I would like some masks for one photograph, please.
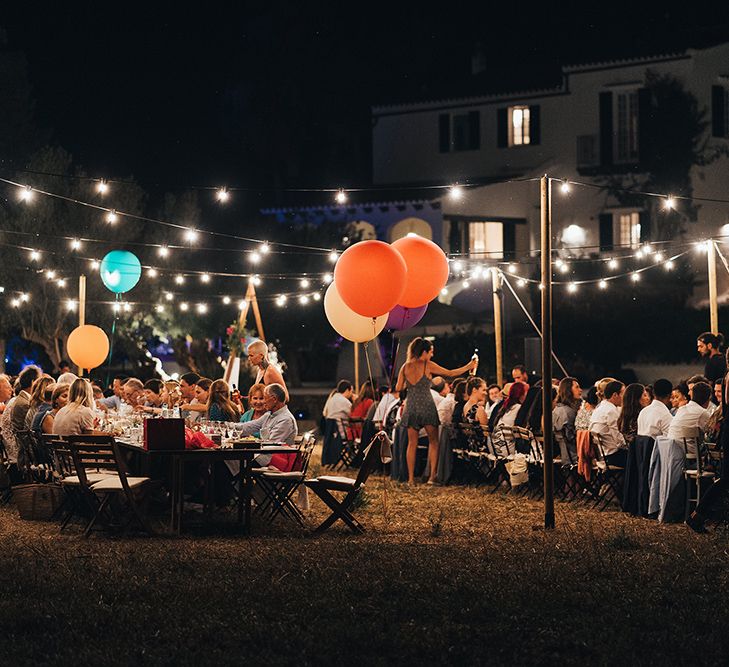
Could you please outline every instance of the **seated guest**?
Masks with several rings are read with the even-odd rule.
[[[589,428],[591,432],[596,433],[600,436],[607,463],[617,466],[624,466],[627,459],[627,453],[625,439],[618,426],[618,419],[620,415],[619,409],[622,404],[624,386],[622,382],[614,380],[607,383],[602,390],[603,398],[597,407],[592,411]]]
[[[450,391],[450,387],[447,381],[442,377],[436,376],[432,378],[430,392],[436,406],[436,408]]]
[[[512,368],[511,376],[514,382],[521,382],[528,385],[529,383],[529,376],[526,367],[523,365],[517,365]]]
[[[150,414],[161,414],[164,403],[164,397],[165,387],[163,382],[158,379],[150,379],[144,383],[143,396],[143,402],[141,406],[141,411]]]
[[[595,383],[595,387],[597,391],[598,405],[604,398],[604,390],[608,383],[611,382],[616,381],[615,378],[605,377]]]
[[[374,414],[373,419],[376,424],[383,425],[385,424],[387,417],[392,409],[399,405],[400,402],[399,393],[390,387],[387,387],[385,392],[379,402]]]
[[[468,423],[474,425],[488,426],[488,420],[483,406],[486,400],[487,392],[487,387],[486,383],[482,378],[476,377],[472,377],[466,381],[466,393],[467,399],[463,408],[463,420]]]
[[[670,381],[663,379],[659,379],[653,384],[653,389],[655,397],[650,404],[642,408],[638,416],[637,423],[637,435],[655,438],[659,436],[667,436],[670,425],[672,420],[672,416],[669,410],[672,388]]]
[[[673,389],[671,397],[671,414],[675,415],[677,410],[681,407],[685,406],[689,401],[689,389],[687,383],[684,381],[680,381]]]
[[[512,383],[509,387],[508,394],[505,399],[495,411],[494,428],[500,425],[509,426],[514,426],[517,414],[528,391],[528,385],[520,381]]]
[[[180,403],[181,396],[180,389],[180,383],[174,380],[168,380],[163,383],[163,389],[161,395],[163,408],[172,409]]]
[[[0,414],[4,413],[8,402],[14,395],[12,384],[9,378],[6,374],[0,374]]]
[[[638,425],[637,427],[638,417],[641,410],[649,405],[650,398],[643,385],[638,383],[631,383],[626,387],[623,395],[622,408],[618,421],[618,427],[624,438],[627,446],[634,442],[637,435]]]
[[[462,379],[458,379],[451,387],[452,391],[446,395],[437,407],[440,424],[451,424],[456,402],[455,391],[461,383],[465,385],[466,381]]]
[[[380,386],[376,388],[373,402],[370,406],[365,417],[365,420],[374,421],[374,415],[377,408],[382,398],[387,392],[387,386]]]
[[[42,375],[36,379],[31,388],[31,396],[29,408],[26,414],[24,426],[24,430],[30,430],[35,416],[41,409],[44,412],[50,409],[50,404],[46,397],[46,393],[48,393],[48,400],[52,391],[52,386],[56,384],[52,377],[48,375]],[[46,392],[50,386],[50,392]]]
[[[715,405],[712,401],[709,405],[708,410],[710,414],[710,418],[706,428],[706,439],[708,442],[717,443],[723,414],[722,391],[723,379],[715,381],[714,388],[714,400],[719,401]]]
[[[35,417],[31,429],[37,433],[49,434],[53,433],[53,426],[55,417],[60,409],[67,405],[70,386],[66,384],[54,384],[50,401],[51,409],[43,413],[39,411]]]
[[[454,395],[454,408],[451,417],[451,421],[453,424],[464,423],[464,409],[467,398],[467,380],[461,378],[454,386],[453,397]]]
[[[66,384],[70,386],[77,378],[77,375],[71,372],[65,372],[60,375],[57,380],[55,384]]]
[[[112,394],[104,398],[97,402],[98,407],[102,409],[113,410],[120,411],[124,395],[124,391],[123,387],[128,377],[122,375],[118,375],[113,378],[112,387]]]
[[[359,394],[353,399],[350,415],[350,419],[364,420],[370,408],[374,402],[374,394],[371,383],[368,381],[361,384]],[[361,436],[362,428],[361,423],[351,424],[350,433],[351,440]]]
[[[265,414],[266,410],[264,406],[264,393],[265,385],[259,383],[251,386],[248,395],[248,401],[249,409],[241,416],[240,421],[244,423],[261,417]]]
[[[207,412],[207,406],[209,395],[209,391],[212,384],[212,380],[205,378],[199,378],[194,387],[194,399],[188,402],[184,402],[180,407],[183,415],[188,419],[192,421],[196,421],[203,417]]]
[[[124,402],[134,410],[138,411],[142,409],[144,402],[144,385],[141,380],[134,378],[130,378],[124,383],[123,390]]]
[[[323,414],[326,419],[334,419],[339,425],[341,435],[344,437],[345,435],[342,425],[342,420],[348,420],[350,416],[352,407],[351,399],[353,392],[351,383],[346,380],[340,380],[336,389],[331,395],[324,406]]]
[[[94,403],[90,382],[79,377],[70,387],[67,405],[59,409],[53,421],[53,435],[77,435],[89,433],[93,430],[96,418],[93,408]]]
[[[686,384],[690,392],[693,386],[699,382],[703,382],[707,384],[712,385],[711,381],[706,377],[698,374],[693,376],[686,380]]]
[[[543,411],[542,400],[542,383],[540,379],[532,386],[528,387],[524,398],[514,420],[514,425],[522,427],[529,428],[534,433],[541,433],[541,427]],[[551,404],[554,405],[554,399],[556,399],[557,389],[553,386],[551,391],[552,395],[552,399]]]
[[[236,404],[231,401],[230,394],[230,389],[227,382],[222,379],[218,379],[211,384],[208,394],[207,413],[207,417],[209,421],[229,422],[238,421],[240,418],[240,413]]]
[[[34,383],[41,375],[41,370],[36,366],[28,366],[22,371],[18,377],[18,382],[19,390],[17,393],[17,398],[13,405],[10,417],[10,425],[14,435],[21,431],[26,430],[25,418],[30,409],[31,401],[31,396],[30,391]]]
[[[496,406],[502,399],[501,394],[501,387],[497,384],[492,384],[487,387],[488,395],[488,401],[484,407],[487,417],[491,418],[490,417],[493,411]]]
[[[180,378],[180,391],[181,397],[180,401],[181,415],[185,419],[189,418],[198,419],[200,414],[199,412],[193,412],[183,409],[185,405],[197,405],[198,401],[196,395],[197,382],[201,379],[197,373],[191,372],[183,374]]]
[[[553,427],[554,431],[569,432],[570,437],[574,439],[575,421],[581,402],[582,390],[577,379],[570,377],[565,377],[560,381],[557,392],[556,402],[553,412]]]
[[[711,399],[712,389],[708,383],[698,382],[693,387],[691,391],[691,398],[688,403],[678,408],[669,428],[667,437],[683,444],[685,439],[687,451],[687,458],[695,459],[697,454],[697,440],[702,436],[710,417],[707,407]]]

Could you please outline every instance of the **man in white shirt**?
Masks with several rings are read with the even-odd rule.
[[[342,419],[349,419],[352,407],[351,399],[353,392],[352,384],[346,380],[341,380],[338,384],[335,392],[330,396],[325,405],[323,411],[323,416],[327,419],[331,419],[336,420],[339,426],[340,433],[344,436],[345,434],[342,424]]]
[[[450,390],[450,385],[441,377],[437,376],[432,378],[430,391],[437,408],[448,394]]]
[[[399,401],[398,393],[388,388],[387,392],[383,394],[375,410],[373,417],[373,421],[377,423],[384,424],[387,416],[390,411]]]
[[[695,459],[697,454],[697,438],[702,437],[710,417],[707,407],[710,401],[712,389],[708,383],[698,382],[691,388],[691,400],[685,405],[680,407],[673,418],[668,432],[667,437],[683,444],[685,438],[687,450],[687,458]]]
[[[624,384],[616,380],[608,383],[604,390],[604,398],[591,414],[589,430],[600,436],[606,458],[610,464],[620,466],[625,465],[627,448],[625,440],[618,427],[618,421],[624,388]]]
[[[672,420],[672,416],[669,409],[672,390],[672,386],[671,382],[665,379],[659,379],[653,384],[655,398],[651,403],[640,411],[637,421],[637,435],[655,438],[659,436],[667,436]]]

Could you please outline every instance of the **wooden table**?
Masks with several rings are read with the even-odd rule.
[[[211,463],[237,460],[240,464],[241,490],[238,497],[238,522],[243,524],[243,534],[250,534],[252,506],[252,489],[253,485],[252,464],[256,455],[293,454],[298,453],[298,448],[277,443],[258,443],[255,448],[226,448],[170,450],[145,450],[142,446],[119,440],[119,444],[128,451],[145,455],[148,461],[142,465],[149,471],[149,458],[156,456],[171,458],[172,480],[171,530],[177,534],[181,533],[184,501],[184,466],[189,462]]]

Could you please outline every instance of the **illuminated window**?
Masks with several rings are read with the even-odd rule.
[[[640,246],[641,229],[640,220],[640,216],[638,212],[632,212],[628,213],[623,213],[619,215],[619,231],[620,245],[624,247],[637,248]]]
[[[529,106],[516,106],[508,108],[508,115],[509,121],[508,126],[509,132],[508,145],[513,146],[526,145],[530,144],[530,110]]]
[[[503,223],[499,222],[469,222],[469,256],[482,259],[502,259],[504,251]]]

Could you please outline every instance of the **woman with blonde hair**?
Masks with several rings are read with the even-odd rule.
[[[265,385],[261,383],[251,385],[248,395],[248,399],[249,409],[240,417],[240,422],[244,423],[262,417],[266,412],[264,405],[264,393]]]
[[[53,426],[53,435],[78,435],[91,432],[94,428],[96,417],[93,409],[94,401],[91,384],[83,378],[77,378],[70,386],[67,405],[59,409],[54,419]]]
[[[53,424],[58,411],[68,403],[69,384],[56,384],[53,389],[50,402],[51,409],[43,414],[37,414],[33,424],[33,431],[49,434],[53,433]]]
[[[238,407],[234,404],[230,398],[230,389],[227,382],[221,378],[212,382],[208,391],[207,416],[210,421],[238,421],[240,417],[240,413]]]
[[[56,384],[51,376],[44,374],[37,378],[32,385],[31,390],[31,396],[29,408],[25,418],[25,428],[29,431],[32,427],[33,421],[37,413],[42,410],[44,412],[50,410],[50,404],[46,397],[47,390],[50,386],[52,391],[52,385]]]

